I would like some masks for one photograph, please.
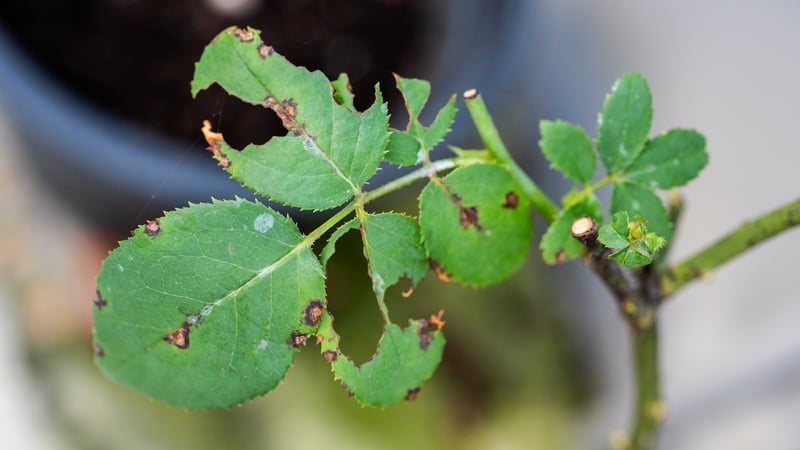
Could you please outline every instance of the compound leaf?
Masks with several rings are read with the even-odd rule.
[[[215,83],[243,101],[273,109],[289,132],[286,136],[273,138],[264,145],[250,145],[239,153],[222,142],[219,150],[226,158],[223,166],[238,180],[258,193],[281,203],[308,209],[325,209],[337,206],[359,192],[361,187],[376,171],[384,156],[389,137],[387,109],[377,88],[373,105],[363,113],[354,112],[350,104],[352,100],[346,88],[346,80],[341,78],[335,82],[336,93],[327,78],[319,71],[310,72],[304,68],[295,66],[261,41],[259,30],[233,28],[223,31],[206,48],[196,66],[192,89],[193,95]]]
[[[563,121],[552,121],[542,120],[540,124],[540,133],[542,137],[540,141],[540,146],[544,155],[555,169],[559,171],[567,177],[578,182],[587,183],[593,178],[596,170],[596,158],[589,136],[579,127]]]
[[[420,122],[418,117],[428,100],[430,93],[430,83],[424,80],[403,78],[395,75],[398,90],[402,93],[407,111],[409,115],[409,123],[406,130],[392,130],[392,135],[389,141],[386,159],[391,162],[401,166],[412,165],[421,161],[421,157],[435,147],[449,131],[456,113],[455,102],[455,95],[451,96],[447,104],[439,110],[432,124],[425,126]]]
[[[529,250],[532,237],[532,220],[527,199],[522,194],[520,188],[506,169],[496,164],[476,164],[456,169],[439,182],[431,181],[420,195],[420,222],[424,244],[429,256],[444,272],[457,281],[470,285],[481,286],[500,282],[515,272],[523,262]]]
[[[273,389],[285,376],[303,336],[315,330],[320,315],[309,312],[324,308],[325,293],[322,268],[293,222],[262,204],[237,199],[196,205],[174,211],[138,230],[109,255],[98,278],[98,291],[94,311],[94,335],[97,364],[110,379],[135,388],[156,399],[188,408],[208,408],[233,406]]]
[[[601,160],[609,174],[624,171],[640,154],[643,149],[650,130],[652,118],[652,96],[646,79],[637,73],[629,73],[617,80],[612,88],[611,93],[607,95],[599,119],[597,149]]]
[[[586,247],[571,235],[571,227],[574,221],[582,217],[590,217],[601,223],[603,219],[603,208],[596,196],[592,195],[580,200],[561,211],[554,222],[550,224],[540,243],[543,260],[549,264],[561,263],[569,261],[581,255]]]
[[[626,171],[625,176],[629,179],[634,180],[651,188],[666,189],[683,185],[698,175],[708,162],[708,156],[705,150],[705,138],[695,130],[683,129],[673,129],[658,136],[647,143],[642,153]]]
[[[405,329],[389,322],[385,327],[375,355],[359,367],[339,349],[340,336],[334,331],[332,318],[326,310],[320,323],[319,331],[321,351],[327,362],[331,364],[334,375],[356,399],[360,404],[383,407],[414,400],[420,391],[422,383],[432,375],[441,360],[445,342],[443,333],[428,320],[411,320]]]

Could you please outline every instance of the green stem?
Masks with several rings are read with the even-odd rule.
[[[385,184],[354,199],[348,204],[307,235],[304,240],[304,244],[309,246],[353,212],[357,207],[362,206],[370,202],[402,188],[419,180],[428,178],[433,174],[454,168],[454,167],[472,164],[484,161],[477,157],[457,157],[446,159],[438,160],[425,167],[420,168],[403,176],[393,180]]]
[[[658,357],[658,340],[656,323],[654,321],[650,327],[633,331],[633,351],[636,385],[635,419],[632,428],[630,450],[651,450],[656,448],[656,439],[659,425],[666,413],[666,408],[660,397],[660,383]]]
[[[484,144],[497,161],[506,166],[536,210],[549,224],[556,219],[559,209],[515,162],[504,144],[480,94],[475,90],[470,90],[464,93],[464,99],[473,121]]]
[[[663,272],[661,276],[662,296],[666,298],[672,295],[688,283],[696,279],[710,274],[713,270],[739,255],[768,239],[800,224],[800,198],[740,226],[722,238],[696,254]]]

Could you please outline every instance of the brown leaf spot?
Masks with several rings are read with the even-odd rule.
[[[295,119],[297,112],[297,103],[292,99],[288,99],[278,102],[273,96],[267,96],[264,101],[265,105],[269,108],[273,110],[282,122],[285,128],[298,133],[302,128],[296,123]]]
[[[254,37],[254,33],[250,30],[234,27],[229,30],[232,35],[236,37],[242,42],[249,42],[253,41]]]
[[[97,357],[101,358],[105,356],[104,350],[100,347],[101,346],[94,341],[93,340],[92,345],[94,353]]]
[[[101,309],[108,305],[107,301],[104,298],[98,288],[95,293],[95,296],[93,300],[93,304],[99,309]]]
[[[148,236],[153,237],[158,236],[161,232],[160,223],[158,219],[153,220],[147,220],[144,226],[144,231]]]
[[[439,315],[435,316],[431,316],[431,320],[426,320],[424,319],[419,321],[417,329],[417,334],[420,339],[420,347],[424,352],[428,349],[434,337],[434,328],[439,331],[444,326],[444,322],[440,318],[444,311],[440,311]]]
[[[338,352],[332,350],[328,350],[323,353],[323,356],[326,362],[330,364],[336,361],[338,357]]]
[[[323,309],[323,305],[321,300],[312,300],[305,309],[304,323],[309,326],[316,326],[320,322],[322,315]]]
[[[516,209],[519,203],[519,197],[514,191],[510,191],[505,194],[505,202],[502,206],[503,208],[512,209]]]
[[[420,387],[416,387],[408,390],[406,395],[405,398],[406,401],[412,401],[416,400],[421,390],[421,388]]]
[[[562,264],[566,262],[567,260],[567,256],[566,252],[562,249],[555,254],[555,260],[557,264]]]
[[[179,349],[185,349],[189,347],[189,336],[190,326],[186,321],[180,327],[166,336],[163,340],[168,343],[173,345]]]
[[[258,48],[258,51],[261,58],[266,58],[274,53],[274,51],[273,47],[262,43]]]
[[[451,281],[450,275],[446,273],[444,269],[435,261],[431,260],[430,265],[431,269],[432,269],[439,280],[446,283]]]
[[[466,229],[472,226],[478,231],[482,231],[482,227],[479,222],[478,217],[478,211],[476,206],[466,207],[460,206],[459,211],[459,223]]]
[[[308,339],[308,335],[301,333],[297,331],[293,331],[290,336],[288,343],[293,348],[297,348],[306,344]]]

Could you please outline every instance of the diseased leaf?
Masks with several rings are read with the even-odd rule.
[[[643,184],[651,188],[666,189],[683,185],[698,175],[708,162],[708,156],[705,150],[705,138],[695,130],[679,129],[671,129],[648,142],[639,158],[626,170],[625,177]]]
[[[646,79],[637,73],[629,73],[616,81],[610,94],[607,95],[599,118],[597,148],[600,158],[609,174],[625,171],[636,159],[643,149],[650,130],[652,118],[652,99],[650,90]]]
[[[383,407],[414,400],[419,393],[423,382],[430,378],[441,360],[445,341],[443,333],[428,320],[411,320],[406,328],[393,324],[386,325],[375,355],[359,367],[352,360],[341,352],[339,344],[340,338],[333,328],[333,319],[326,311],[322,318],[319,329],[321,351],[327,362],[331,364],[334,375],[356,399],[360,404]]]
[[[414,287],[425,276],[429,267],[427,258],[421,242],[420,230],[418,222],[410,217],[396,213],[366,214],[363,223],[363,232],[364,252],[369,264],[369,271],[372,279],[374,292],[382,300],[386,289],[395,284],[404,276],[408,278]]]
[[[433,181],[423,190],[420,199],[420,222],[425,247],[431,259],[452,278],[467,285],[483,286],[499,282],[514,273],[523,262],[529,250],[532,237],[532,222],[528,201],[507,170],[495,164],[475,164],[454,170],[442,180],[443,186]]]
[[[135,388],[156,399],[188,408],[208,408],[233,406],[273,389],[284,377],[302,337],[315,330],[318,321],[308,319],[309,308],[322,310],[325,296],[322,268],[293,222],[264,205],[239,199],[197,205],[167,213],[163,218],[140,228],[109,255],[98,278],[98,293],[104,302],[94,310],[94,335],[98,365],[110,379]]]
[[[596,159],[590,138],[582,128],[563,121],[550,121],[542,120],[540,124],[540,132],[542,137],[539,143],[543,153],[553,167],[567,177],[578,182],[587,183],[593,178],[596,170]]]
[[[332,81],[331,83],[334,90],[333,92],[334,98],[337,103],[345,107],[352,112],[356,112],[352,90],[349,80],[349,78],[346,73],[341,73],[337,79]]]
[[[289,132],[285,137],[276,137],[262,145],[250,145],[239,153],[220,141],[220,151],[227,156],[229,164],[224,164],[232,176],[259,194],[285,204],[307,209],[325,209],[337,206],[359,192],[362,185],[373,176],[383,158],[389,137],[387,111],[377,87],[373,105],[363,113],[354,112],[349,104],[352,100],[345,92],[342,79],[336,82],[336,99],[331,84],[321,72],[294,66],[261,40],[259,30],[230,28],[220,34],[206,48],[196,67],[192,88],[193,96],[215,82],[233,95],[247,102],[273,109]]]
[[[638,215],[647,221],[648,228],[652,231],[668,240],[672,237],[672,224],[660,198],[649,189],[634,183],[623,182],[613,183],[610,209],[612,215],[621,211],[627,211],[630,216],[634,217]]]
[[[540,245],[544,261],[551,264],[567,262],[581,255],[584,250],[585,246],[572,236],[571,227],[574,221],[582,217],[590,217],[599,222],[603,222],[603,211],[602,206],[596,196],[591,195],[576,202],[561,211],[555,221],[551,223],[541,240]]]
[[[456,113],[455,102],[455,95],[453,95],[445,106],[440,109],[433,123],[427,127],[421,124],[418,117],[427,102],[430,92],[430,83],[424,80],[410,79],[395,76],[398,88],[402,93],[409,116],[409,124],[405,130],[392,130],[392,135],[389,142],[386,160],[401,166],[416,164],[420,162],[422,157],[439,143],[449,131]]]

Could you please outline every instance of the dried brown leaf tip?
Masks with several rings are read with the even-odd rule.
[[[435,315],[431,315],[429,321],[429,323],[437,328],[437,330],[441,330],[444,326],[446,323],[443,319],[444,310],[442,309]]]
[[[157,219],[153,220],[147,220],[144,226],[144,230],[145,234],[151,237],[157,236],[161,234],[162,230],[160,226],[160,221]]]
[[[444,269],[435,261],[431,260],[430,265],[431,269],[432,269],[439,280],[446,283],[451,281],[450,275],[446,273]]]
[[[502,206],[503,208],[512,209],[516,209],[519,203],[519,197],[514,191],[508,191],[505,196],[505,202]]]
[[[207,120],[204,120],[201,130],[209,146],[208,149],[218,161],[218,165],[221,167],[226,168],[230,167],[231,163],[226,154],[221,151],[219,142],[225,141],[224,140],[222,133],[212,131],[211,123]]]
[[[312,300],[305,309],[304,319],[304,323],[309,326],[316,326],[320,321],[322,316],[323,310],[323,305],[321,300]]]
[[[168,343],[173,345],[179,349],[183,350],[189,347],[189,339],[190,325],[185,321],[181,326],[174,331],[167,335],[163,340]]]
[[[252,42],[254,38],[254,34],[251,30],[234,27],[229,29],[229,33],[238,38],[242,42]]]
[[[98,288],[95,292],[95,296],[93,300],[93,304],[99,309],[101,309],[108,305],[107,301],[104,298]]]

